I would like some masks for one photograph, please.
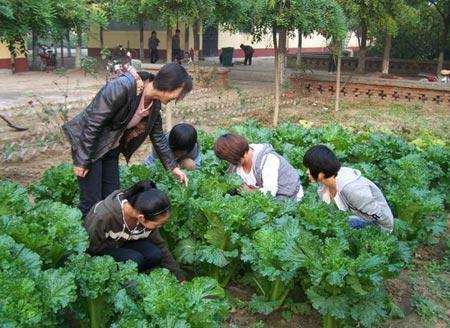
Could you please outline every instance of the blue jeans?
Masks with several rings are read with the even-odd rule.
[[[370,222],[364,220],[357,216],[350,216],[348,219],[349,225],[351,228],[356,229],[362,229],[368,226],[373,226],[374,224]]]
[[[143,239],[139,240],[133,241],[128,241],[124,243],[121,247],[117,248],[107,248],[95,254],[96,255],[108,255],[114,258],[115,262],[125,262],[129,260],[136,262],[139,272],[142,272],[151,269],[160,265],[162,258],[162,253],[159,247],[151,242],[147,239]]]

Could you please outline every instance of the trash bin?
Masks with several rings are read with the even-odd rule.
[[[222,64],[224,67],[228,67],[233,66],[233,54],[234,48],[232,47],[224,47],[226,48],[222,48]]]
[[[142,64],[141,60],[133,59],[131,59],[131,64],[134,68],[135,66],[135,69],[139,71],[140,70],[142,69]]]

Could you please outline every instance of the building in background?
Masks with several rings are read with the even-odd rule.
[[[252,42],[252,38],[250,34],[244,33],[231,33],[226,31],[222,31],[216,26],[207,27],[199,33],[201,57],[211,57],[218,56],[221,48],[226,47],[231,47],[235,48],[233,56],[239,58],[244,56],[243,51],[239,48],[240,44],[250,44],[255,50],[254,56],[273,56],[274,52],[271,34],[264,36],[260,42]],[[133,49],[136,54],[139,54],[139,32],[137,26],[124,23],[112,22],[103,32],[104,47],[112,49],[116,48],[120,45]],[[164,59],[166,55],[166,29],[162,26],[153,22],[147,22],[144,26],[144,40],[145,58],[149,59],[148,40],[152,30],[155,30],[160,41],[159,48],[160,54],[160,58]],[[327,40],[322,36],[318,34],[314,34],[310,36],[302,39],[302,53],[328,53]],[[181,48],[187,51],[194,47],[193,34],[193,28],[183,23],[178,23],[178,30],[180,28]],[[100,42],[99,29],[93,29],[90,34],[88,45],[88,55],[97,57],[100,53]],[[298,36],[296,35],[288,39],[288,45],[289,53],[293,54],[297,53]],[[358,50],[358,42],[354,33],[348,41],[347,48],[350,52]],[[171,31],[174,35],[177,26]]]
[[[15,63],[13,64],[13,62],[10,51],[8,49],[7,45],[4,43],[0,42],[0,71],[2,71],[8,73],[12,73],[14,64],[15,68],[16,73],[28,71],[28,64],[27,59],[25,54],[18,54],[15,59]]]

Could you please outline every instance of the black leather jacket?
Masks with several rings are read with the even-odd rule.
[[[105,154],[120,140],[120,149],[128,162],[131,156],[143,142],[146,136],[150,136],[154,148],[166,168],[172,170],[177,166],[175,159],[162,128],[162,121],[160,113],[161,105],[160,101],[155,100],[146,121],[131,129],[125,129],[136,111],[142,96],[136,94],[136,81],[132,74],[127,72],[120,77],[110,80],[97,94],[85,110],[63,125],[63,130],[71,145],[74,165],[86,168]]]

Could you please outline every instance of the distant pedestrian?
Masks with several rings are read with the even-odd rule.
[[[176,29],[176,33],[175,34],[172,38],[172,61],[177,61],[179,64],[181,61],[182,55],[180,45],[180,30],[178,29]]]
[[[247,45],[241,44],[240,47],[244,52],[245,57],[244,61],[244,65],[251,65],[252,63],[252,58],[254,53],[254,49],[249,45]]]
[[[336,50],[333,44],[331,44],[327,47],[329,51],[329,55],[328,72],[331,73],[332,73],[336,71],[336,59],[335,52]]]
[[[159,60],[159,56],[157,48],[160,42],[161,41],[157,38],[156,31],[152,31],[151,36],[148,40],[148,44],[150,55],[150,61],[151,63],[155,63]]]

